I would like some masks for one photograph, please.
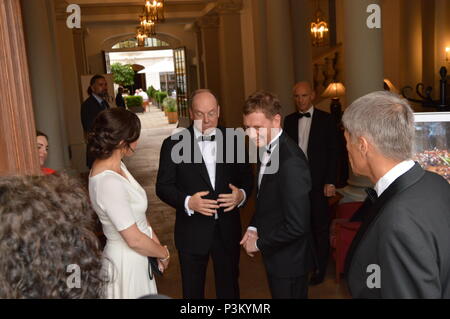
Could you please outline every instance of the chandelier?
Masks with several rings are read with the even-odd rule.
[[[164,0],[146,0],[146,2],[144,8],[145,16],[152,21],[156,23],[165,21],[164,20]]]
[[[311,23],[311,27],[312,45],[315,46],[322,46],[326,44],[326,43],[325,39],[329,31],[327,22],[326,22],[322,12],[320,9],[319,0],[318,3],[318,8],[315,14],[315,20]]]
[[[140,24],[138,25],[136,36],[139,46],[144,46],[146,38],[156,35],[155,24],[159,23],[164,21],[164,0],[146,0],[144,5],[143,12],[139,17]]]

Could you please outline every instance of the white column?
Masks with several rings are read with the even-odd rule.
[[[347,91],[347,100],[349,104],[360,97],[374,91],[383,90],[383,42],[382,29],[369,29],[367,25],[367,18],[371,15],[367,11],[368,6],[372,4],[380,4],[380,0],[345,0],[344,4],[345,26],[345,40],[344,44],[345,52],[345,80]]]
[[[267,48],[268,52],[267,56],[268,64],[268,89],[272,92],[278,95],[282,105],[282,115],[285,116],[294,111],[294,104],[292,94],[292,88],[295,82],[293,56],[293,44],[290,4],[290,0],[266,0],[267,24]]]
[[[344,49],[345,47],[345,77],[347,100],[349,104],[353,102],[360,97],[372,92],[383,90],[383,44],[382,29],[370,29],[367,25],[367,18],[371,15],[367,11],[368,6],[372,4],[380,4],[380,0],[344,0],[345,34]],[[350,171],[348,186],[338,191],[345,196],[343,202],[354,201],[362,201],[367,196],[363,188],[372,186],[370,181],[366,177],[356,176]]]
[[[219,14],[220,26],[219,31],[220,53],[220,71],[221,93],[221,113],[224,126],[236,128],[242,126],[242,109],[245,99],[245,92],[243,58],[242,52],[241,29],[240,11],[243,5],[239,1],[233,3],[227,2],[219,4],[216,9]]]
[[[312,47],[310,31],[310,25],[313,14],[310,0],[291,0],[291,14],[292,18],[293,40],[294,56],[295,78],[295,82],[306,81],[313,83],[313,70]]]

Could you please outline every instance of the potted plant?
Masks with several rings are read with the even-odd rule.
[[[147,95],[148,95],[152,102],[152,105],[155,101],[155,92],[157,91],[153,86],[149,86],[151,87],[148,87],[147,91]]]
[[[142,96],[138,96],[136,95],[134,96],[127,96],[125,99],[126,105],[128,109],[132,112],[136,113],[140,113],[144,112],[143,104],[143,100]]]
[[[175,99],[170,97],[166,97],[163,102],[163,106],[168,118],[169,124],[173,124],[177,122],[178,121],[177,104]]]

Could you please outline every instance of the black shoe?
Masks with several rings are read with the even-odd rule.
[[[324,276],[318,275],[319,274],[316,274],[312,275],[310,279],[309,284],[311,286],[319,285],[319,284],[323,283],[324,279]]]

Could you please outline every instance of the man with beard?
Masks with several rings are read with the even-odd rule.
[[[90,83],[88,90],[89,97],[82,103],[81,108],[81,119],[84,132],[86,137],[92,128],[93,123],[96,117],[100,112],[109,108],[110,107],[106,100],[108,93],[107,82],[104,76],[100,75],[96,75],[91,78]],[[90,169],[94,160],[90,155],[88,151],[86,151],[86,164]]]

